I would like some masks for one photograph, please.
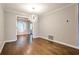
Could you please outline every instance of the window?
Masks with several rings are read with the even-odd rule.
[[[17,28],[19,32],[24,32],[22,31],[26,30],[26,23],[21,21],[18,21],[17,24]]]

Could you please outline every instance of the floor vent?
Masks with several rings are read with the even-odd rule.
[[[48,35],[48,39],[53,40],[53,36],[52,35]]]

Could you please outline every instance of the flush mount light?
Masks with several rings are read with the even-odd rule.
[[[42,9],[43,6],[39,4],[28,4],[27,3],[26,8],[28,12],[32,12],[39,13],[43,8]],[[34,10],[33,11],[33,9],[34,9]]]

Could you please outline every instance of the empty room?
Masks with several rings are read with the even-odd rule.
[[[79,55],[79,14],[78,16],[79,12],[79,4],[77,3],[0,3],[0,55]]]

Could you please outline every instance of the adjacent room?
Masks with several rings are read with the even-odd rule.
[[[0,55],[79,55],[79,14],[78,16],[79,12],[79,4],[77,3],[3,3],[1,4],[0,5]]]

